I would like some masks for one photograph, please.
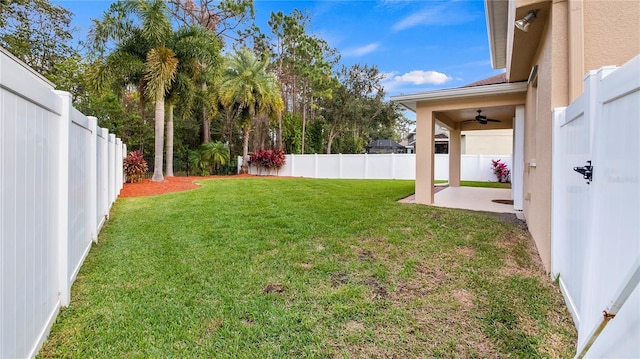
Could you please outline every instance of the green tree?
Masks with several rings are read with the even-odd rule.
[[[187,26],[198,26],[205,29],[222,43],[224,38],[241,41],[248,35],[244,32],[238,30],[241,26],[254,18],[253,0],[201,0],[197,1],[189,0],[167,0],[169,10],[177,21]],[[201,93],[199,114],[202,125],[202,143],[211,142],[211,124],[218,111],[217,100],[215,94],[215,88],[212,89],[213,76],[202,76],[198,85]],[[210,64],[202,62],[201,66],[203,73],[214,73],[218,68],[212,68]]]
[[[354,136],[353,140],[342,140],[341,143],[348,144],[349,151],[358,151],[358,147],[370,140],[369,134],[382,133],[388,129],[391,134],[401,114],[398,106],[384,100],[385,94],[381,84],[382,76],[377,67],[357,64],[350,67],[343,66],[338,74],[339,82],[332,91],[332,98],[323,101],[323,117],[327,126],[326,145],[326,153],[332,153],[334,140],[342,136]]]
[[[14,1],[0,1],[0,45],[38,72],[51,80],[51,76],[56,74],[56,65],[77,54],[77,52],[69,45],[72,38],[72,31],[70,26],[72,13],[63,7],[54,5],[48,0],[14,0]]]
[[[296,8],[288,16],[281,12],[272,13],[269,21],[269,25],[275,38],[271,45],[262,37],[258,38],[259,46],[269,48],[276,67],[276,73],[281,84],[281,93],[288,112],[301,115],[302,122],[301,153],[305,153],[305,140],[306,124],[309,118],[313,118],[314,111],[318,108],[316,103],[319,98],[327,98],[331,96],[331,76],[332,66],[336,64],[339,59],[336,50],[331,48],[324,40],[316,36],[307,34],[307,27],[310,22],[309,16]],[[278,147],[282,148],[282,120],[278,117],[278,128],[277,135]]]
[[[170,10],[175,19],[188,26],[196,24],[210,31],[219,38],[225,37],[236,41],[241,40],[248,35],[244,32],[239,30],[241,26],[254,18],[254,11],[253,0],[199,0],[197,3],[192,0],[167,0]]]
[[[190,151],[189,156],[189,160],[201,176],[205,176],[215,172],[220,166],[224,166],[228,161],[229,163],[230,156],[228,147],[220,141],[203,143],[197,151]]]
[[[249,50],[245,48],[228,57],[219,90],[220,99],[226,111],[231,111],[236,114],[243,132],[243,160],[241,173],[248,173],[248,151],[249,137],[252,126],[252,122],[257,116],[264,115],[269,116],[278,115],[284,106],[278,90],[277,78],[267,72],[268,59],[260,60]]]
[[[205,158],[206,158],[212,167],[212,173],[214,173],[220,166],[224,166],[230,160],[230,156],[228,146],[219,141],[202,144],[201,149]]]
[[[114,3],[105,14],[103,20],[95,23],[92,32],[95,46],[101,54],[110,50],[109,46],[113,43],[115,47],[106,57],[98,60],[92,74],[92,82],[98,89],[106,87],[108,83],[119,85],[121,90],[134,85],[146,98],[155,103],[155,113],[154,168],[153,181],[163,181],[164,113],[165,96],[176,75],[179,60],[174,51],[167,46],[173,33],[165,2],[160,0],[128,0]]]
[[[286,113],[282,116],[283,140],[283,147],[286,153],[296,154],[301,152],[301,144],[302,140],[301,136],[301,125],[302,121],[299,115],[295,115],[292,113]]]
[[[194,25],[183,27],[177,30],[170,40],[170,47],[175,50],[176,58],[179,60],[175,78],[172,84],[167,97],[168,103],[166,129],[166,176],[173,177],[174,129],[174,108],[176,104],[180,104],[182,116],[189,116],[193,111],[197,98],[202,107],[206,107],[210,115],[215,116],[217,109],[217,100],[211,99],[211,95],[215,95],[214,91],[202,92],[200,86],[204,83],[212,82],[215,77],[215,72],[219,67],[220,60],[219,53],[220,45],[218,38],[200,26]]]

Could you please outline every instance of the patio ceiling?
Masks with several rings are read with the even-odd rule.
[[[435,112],[436,120],[442,125],[449,128],[454,127],[465,130],[509,129],[513,127],[513,118],[515,115],[515,105],[502,105],[504,106],[484,107],[478,108],[472,107],[447,110]],[[482,115],[490,119],[495,119],[501,121],[500,123],[490,122],[486,124],[481,124],[475,121],[471,122],[464,122],[476,118],[478,109],[482,110]]]

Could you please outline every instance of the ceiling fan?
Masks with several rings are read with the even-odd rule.
[[[464,123],[477,122],[484,125],[488,123],[489,122],[501,122],[500,120],[492,119],[490,119],[480,113],[483,111],[479,109],[480,110],[477,110],[478,115],[473,119],[468,120],[461,122]]]

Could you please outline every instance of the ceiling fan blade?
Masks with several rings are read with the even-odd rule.
[[[486,119],[483,121],[494,122],[501,122],[500,120],[492,119]]]

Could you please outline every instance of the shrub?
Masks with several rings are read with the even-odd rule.
[[[254,152],[250,154],[249,165],[255,165],[259,169],[264,169],[269,170],[274,169],[278,170],[285,165],[286,160],[285,153],[283,149],[270,150],[266,150],[262,149]]]
[[[189,151],[189,162],[192,164],[194,172],[202,176],[208,176],[221,166],[223,166],[230,160],[229,150],[227,146],[218,140],[217,142],[209,142],[201,145],[198,151]]]
[[[492,165],[494,174],[495,174],[498,181],[499,182],[506,183],[510,181],[510,171],[505,163],[501,162],[500,158],[499,160],[492,160]]]
[[[127,182],[132,183],[139,182],[143,179],[148,167],[146,162],[141,151],[132,151],[124,160],[123,164],[124,170],[126,177]]]

